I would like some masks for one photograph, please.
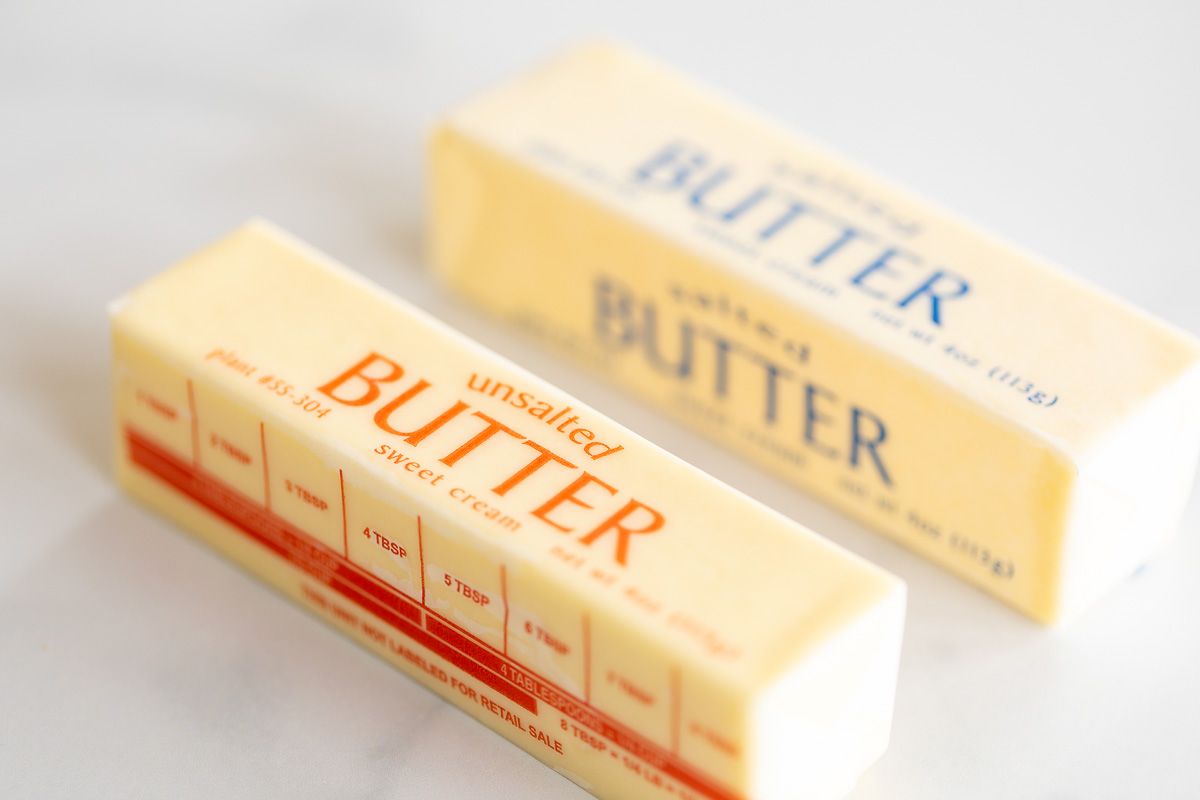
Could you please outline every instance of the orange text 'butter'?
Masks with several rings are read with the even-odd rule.
[[[832,797],[842,794],[886,746],[905,603],[902,583],[667,454],[567,395],[357,278],[264,223],[253,223],[133,291],[112,309],[118,470],[124,487],[293,599],[526,750],[600,796],[618,798]]]

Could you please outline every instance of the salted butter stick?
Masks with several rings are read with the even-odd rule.
[[[449,115],[431,142],[432,250],[438,272],[463,295],[535,332],[689,423],[1033,616],[1049,623],[1075,615],[1140,564],[1172,533],[1190,488],[1200,440],[1200,353],[1196,341],[806,142],[636,56],[611,47],[589,45],[471,102]]]
[[[838,797],[886,747],[903,617],[904,591],[901,582],[669,455],[567,395],[365,282],[264,223],[253,223],[131,292],[112,310],[118,474],[128,491],[507,738],[600,796],[618,798]],[[471,755],[446,753],[445,768],[459,768]]]

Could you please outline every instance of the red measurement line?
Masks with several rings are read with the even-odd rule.
[[[348,559],[348,536],[346,495],[345,490],[343,470],[339,467],[339,485],[341,497],[342,520],[343,532],[343,548],[344,554]]]
[[[497,650],[452,621],[426,607],[426,630],[453,645],[479,663],[506,677],[538,699],[657,769],[687,785],[704,796],[720,800],[732,799],[736,796],[708,780],[666,749],[648,740],[638,733],[593,708],[548,680],[505,657]]]
[[[421,609],[399,593],[366,580],[337,553],[221,482],[192,467],[130,429],[128,435],[131,460],[182,492],[257,542],[336,592],[530,712],[537,714],[537,701],[530,693],[435,637],[420,627]]]
[[[590,703],[591,669],[591,651],[590,618],[585,612],[582,617],[583,648],[584,694],[584,699],[585,703]]]
[[[199,432],[199,425],[192,379],[188,378],[186,383],[189,411],[191,426],[191,432],[193,464],[199,467],[200,463]]]
[[[132,429],[126,428],[131,461],[180,491],[277,555],[409,638],[532,713],[537,714],[539,699],[702,796],[719,800],[736,800],[736,796],[668,751],[505,656],[469,632],[354,565],[342,555],[199,468],[189,464]],[[678,748],[678,667],[672,673],[675,702],[672,747]],[[421,519],[418,515],[418,532],[424,595],[424,564]]]
[[[679,751],[680,724],[681,708],[680,710],[681,700],[680,673],[678,667],[672,667],[670,671],[671,735],[671,752],[677,755]]]
[[[268,548],[324,583],[352,590],[358,595],[371,598],[396,614],[418,624],[422,613],[416,602],[345,560],[335,551],[327,547],[233,489],[195,469],[131,429],[128,433],[131,460],[170,484]]]
[[[503,653],[507,656],[508,646],[509,608],[507,593],[507,586],[506,569],[505,565],[500,565],[500,583],[501,595],[503,606]]]
[[[263,478],[264,500],[264,505],[267,510],[270,510],[270,484],[264,423],[260,421],[260,442]]]
[[[423,546],[422,521],[419,513],[416,518],[417,524],[420,576],[421,582],[421,603],[423,607],[426,602],[425,569]]]

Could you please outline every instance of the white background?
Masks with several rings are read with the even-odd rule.
[[[564,2],[329,4],[308,3],[83,3],[0,2],[0,472],[4,513],[0,536],[0,793],[1,797],[579,798],[583,792],[118,494],[111,481],[105,302],[252,215],[264,215],[723,479],[901,575],[910,583],[911,601],[892,748],[861,781],[855,800],[1002,798],[1195,798],[1200,791],[1200,502],[1194,495],[1179,539],[1147,568],[1066,631],[1041,630],[986,597],[619,394],[523,337],[476,316],[432,284],[421,262],[423,139],[440,111],[576,38],[605,35],[629,41],[943,204],[1194,332],[1200,332],[1200,6],[1194,3],[968,3],[782,5],[617,2],[590,10]]]

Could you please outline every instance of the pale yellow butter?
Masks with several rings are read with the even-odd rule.
[[[1069,619],[1142,562],[1173,532],[1190,487],[1200,440],[1200,351],[1193,339],[987,235],[863,171],[695,87],[669,71],[615,47],[589,45],[463,106],[448,117],[431,142],[432,252],[438,271],[452,286],[487,309],[517,321],[688,422],[1042,621]]]
[[[113,307],[117,473],[127,489],[293,599],[589,790],[613,798],[838,797],[886,747],[905,601],[901,582],[681,462],[556,389],[352,275],[267,225],[255,222],[142,286]],[[446,753],[444,769],[458,769],[471,755]]]

